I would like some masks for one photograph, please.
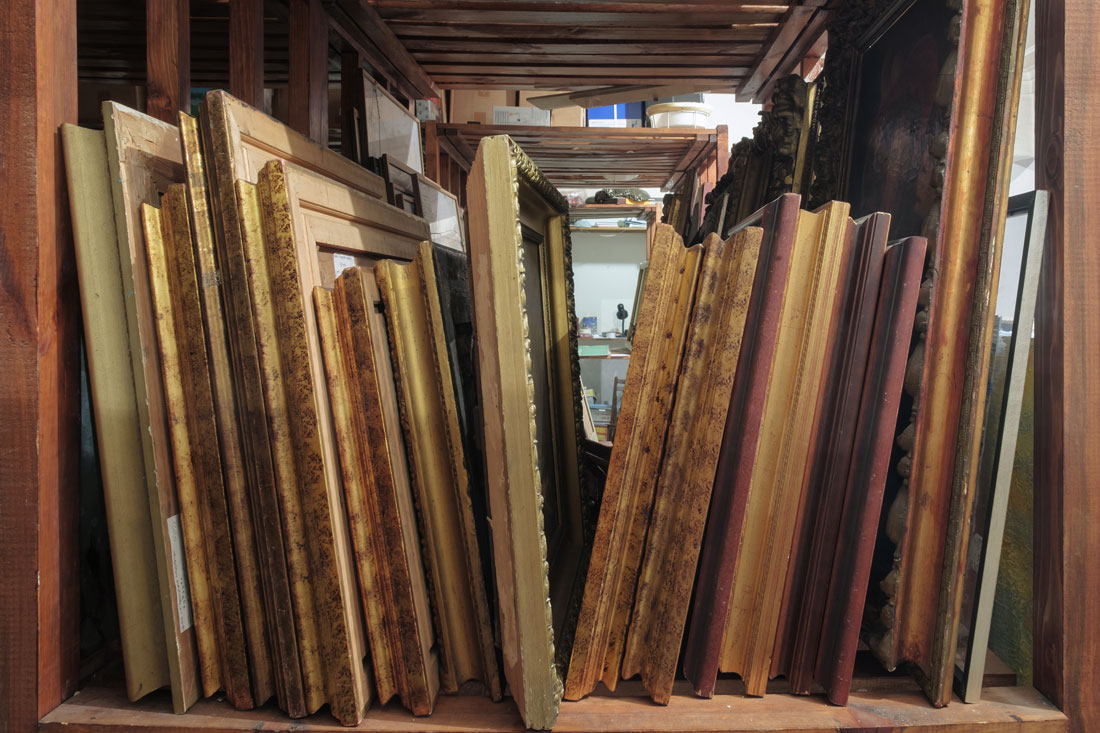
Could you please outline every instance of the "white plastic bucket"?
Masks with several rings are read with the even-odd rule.
[[[703,103],[691,102],[674,102],[657,104],[646,107],[646,112],[652,127],[657,128],[682,127],[707,128],[711,114],[711,107]]]

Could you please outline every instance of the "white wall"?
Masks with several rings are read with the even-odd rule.
[[[622,303],[628,312],[632,310],[638,274],[638,265],[645,260],[645,231],[600,233],[576,231],[572,233],[574,279],[577,317],[597,316],[600,332],[620,329],[620,322],[615,317],[617,303]],[[626,327],[632,322],[627,318]]]

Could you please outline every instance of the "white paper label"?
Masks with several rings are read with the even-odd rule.
[[[182,539],[181,521],[178,514],[168,518],[167,523],[174,580],[176,592],[177,610],[179,628],[181,633],[192,627],[193,622],[187,574]]]
[[[333,256],[333,260],[335,271],[335,275],[339,276],[343,270],[356,265],[355,257],[351,255],[335,253]]]

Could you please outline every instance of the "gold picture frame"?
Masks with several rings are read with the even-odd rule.
[[[579,599],[577,573],[583,562],[586,526],[579,462],[583,436],[567,202],[509,137],[502,135],[482,139],[468,180],[469,254],[477,339],[488,486],[505,676],[527,727],[549,730],[555,722],[563,691],[559,660],[567,662]]]
[[[376,277],[389,327],[390,352],[394,365],[401,419],[409,456],[410,473],[420,509],[421,534],[436,610],[438,636],[442,650],[440,672],[444,689],[453,693],[467,680],[483,681],[493,699],[501,699],[501,690],[488,603],[461,434],[430,242],[421,242],[414,262],[380,261],[376,266]]]
[[[884,542],[899,547],[889,573],[871,578],[884,593],[869,604],[869,646],[890,669],[908,660],[931,702],[939,707],[950,701],[970,512],[982,429],[992,323],[990,305],[995,299],[1005,210],[1029,0],[857,0],[837,9],[829,25],[829,44],[815,126],[810,207],[832,199],[848,200],[856,217],[877,209],[890,212],[892,236],[924,235],[929,241],[929,254],[901,411],[912,410],[909,424],[897,438],[904,454],[887,484],[885,503],[890,507]],[[873,166],[884,160],[905,160],[916,173],[877,174]],[[890,152],[872,149],[871,140],[890,145]]]

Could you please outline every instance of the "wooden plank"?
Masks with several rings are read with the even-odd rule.
[[[683,28],[673,19],[662,27],[643,27],[585,26],[579,27],[536,25],[493,25],[477,23],[465,26],[446,26],[433,23],[391,23],[403,42],[412,38],[440,38],[444,40],[457,38],[476,39],[505,39],[509,42],[547,42],[557,38],[574,42],[587,40],[596,41],[612,41],[705,42],[726,42],[732,45],[749,41],[756,45],[766,40],[771,30],[771,25],[765,24],[757,28]]]
[[[143,203],[156,204],[169,185],[185,180],[177,128],[111,102],[104,102],[103,111],[114,208],[135,391],[142,434],[142,446],[159,583],[165,639],[174,704],[179,712],[185,711],[200,695],[195,643],[196,632],[192,623],[178,523],[179,507],[173,471],[170,441],[145,245],[142,233],[140,208]]]
[[[561,52],[538,53],[501,51],[497,52],[441,52],[434,50],[416,52],[415,57],[426,69],[449,64],[492,65],[508,64],[517,62],[528,65],[562,65],[592,68],[593,56],[587,53],[572,54]],[[598,56],[600,63],[618,66],[631,65],[690,68],[694,66],[733,68],[748,70],[754,59],[751,54],[696,55],[680,53],[664,53],[658,48],[651,53],[606,53]]]
[[[363,59],[360,53],[349,44],[345,44],[341,54],[340,102],[341,122],[340,141],[342,155],[363,166],[369,156],[366,125],[366,102],[364,96],[363,71]]]
[[[721,3],[714,0],[674,0],[670,3],[657,0],[643,0],[628,3],[615,0],[462,0],[461,8],[476,10],[516,10],[538,11],[555,10],[582,13],[595,11],[602,12],[656,13],[673,11],[692,12],[699,11],[722,12],[733,10],[746,12],[777,13],[785,6],[800,2],[806,4],[821,4],[821,0],[773,0],[766,4],[736,0]],[[439,8],[458,7],[456,2],[425,2],[421,0],[376,0],[373,4],[381,9],[385,16],[392,9],[406,8],[423,9],[426,5]]]
[[[262,501],[250,497],[251,472],[246,461],[241,426],[246,423],[238,416],[238,403],[227,339],[227,322],[222,300],[223,281],[216,253],[205,162],[203,158],[197,120],[180,112],[179,128],[187,179],[188,203],[202,311],[201,315],[205,337],[226,498],[232,531],[232,543],[248,648],[253,704],[260,705],[275,694],[272,663],[279,655],[276,644],[268,642],[268,621],[278,619],[273,606],[265,607],[265,591],[275,595],[269,554],[277,554],[282,564],[282,541],[269,549],[257,537],[264,528]],[[281,585],[286,587],[284,562]]]
[[[909,730],[921,733],[939,733],[952,730],[994,733],[1033,733],[1066,730],[1067,718],[1032,687],[991,687],[982,701],[973,705],[955,704],[940,710],[930,708],[920,692],[856,692],[846,707],[829,706],[821,696],[799,697],[775,694],[759,700],[738,695],[742,688],[736,681],[723,679],[713,700],[693,698],[688,683],[678,681],[668,708],[657,708],[641,697],[641,687],[635,684],[631,695],[593,696],[577,703],[564,703],[556,730],[579,733],[597,730],[609,733],[688,731],[824,731]],[[269,709],[241,713],[211,700],[198,703],[195,718],[173,716],[161,697],[131,705],[119,693],[103,688],[88,688],[44,718],[42,733],[131,733],[180,729],[181,720],[193,720],[207,732],[244,733],[260,726],[274,728],[287,725],[280,712]],[[358,730],[383,732],[482,733],[489,731],[523,732],[523,723],[514,706],[494,704],[484,698],[469,696],[441,697],[436,713],[429,718],[413,719],[396,703],[370,712]],[[298,722],[298,731],[336,733],[345,729],[330,721],[318,718]]]
[[[886,252],[867,366],[859,402],[860,406],[843,498],[835,497],[842,505],[835,552],[827,553],[825,561],[831,563],[819,640],[814,668],[806,670],[826,688],[830,702],[841,705],[848,701],[881,506],[885,479],[889,467],[905,371],[924,262],[926,243],[922,238],[909,238],[890,247]]]
[[[643,684],[657,703],[668,704],[671,696],[707,512],[711,494],[755,276],[763,231],[758,226],[740,230],[725,242],[713,233],[704,243],[705,257],[699,279],[686,348],[676,388],[675,406],[667,436],[659,480],[623,659],[623,677],[629,678],[640,672]]]
[[[689,623],[685,647],[684,672],[697,694],[710,698],[714,691],[733,585],[736,557],[741,541],[746,510],[749,482],[756,457],[764,416],[765,396],[774,358],[781,311],[789,273],[800,199],[797,195],[785,195],[762,210],[744,225],[762,225],[766,236],[761,244],[754,290],[750,302],[741,349],[746,361],[739,361],[724,433],[700,561],[700,581]]]
[[[30,2],[8,2],[0,22],[0,53],[6,61],[0,75],[0,93],[8,102],[0,112],[3,212],[0,216],[0,275],[5,283],[0,299],[0,319],[5,324],[0,346],[0,368],[5,376],[1,390],[5,439],[0,447],[0,588],[0,653],[5,660],[0,676],[0,707],[11,730],[34,730],[36,719],[73,693],[77,683],[79,660],[78,498],[80,434],[80,389],[79,304],[58,125],[76,121],[76,7],[72,1]]]
[[[633,348],[612,451],[566,683],[565,697],[574,701],[591,693],[600,681],[614,691],[620,676],[620,670],[657,480],[657,473],[673,401],[652,399],[655,395],[675,393],[675,380],[679,373],[702,253],[699,248],[684,249],[682,239],[670,226],[658,225],[633,341]]]
[[[786,675],[794,692],[809,694],[817,666],[823,614],[847,482],[873,330],[890,220],[888,214],[873,214],[857,223],[851,257],[842,266],[842,304],[832,328],[835,332],[825,384],[829,385],[823,397],[820,430],[811,449],[811,461],[803,482],[804,501],[800,504],[773,655],[771,676]]]
[[[1099,19],[1093,5],[1075,0],[1038,0],[1035,11],[1037,46],[1036,186],[1050,191],[1051,205],[1036,321],[1035,371],[1036,403],[1035,483],[1046,488],[1035,496],[1035,678],[1037,687],[1068,712],[1072,731],[1087,731],[1100,726],[1100,686],[1093,660],[1100,645],[1095,619],[1100,598],[1100,586],[1086,568],[1099,548],[1100,537],[1091,528],[1098,511],[1097,496],[1089,481],[1097,472],[1096,379],[1097,324],[1089,315],[1096,307],[1096,293],[1088,286],[1098,274],[1097,251],[1072,245],[1091,228],[1092,212],[1085,198],[1097,188],[1095,150],[1074,150],[1066,140],[1092,140],[1096,124],[1087,112],[1096,94],[1097,59],[1084,53]]]
[[[409,450],[411,479],[418,500],[421,534],[427,556],[425,565],[434,597],[441,654],[441,674],[444,691],[457,692],[460,686],[473,679],[485,684],[494,700],[501,697],[501,685],[495,657],[493,638],[472,503],[451,372],[442,331],[442,318],[429,241],[420,243],[416,260],[407,265],[385,260],[376,265],[376,277],[385,308],[404,433]]]
[[[438,123],[433,121],[427,121],[422,124],[424,155],[424,172],[427,177],[438,184],[443,185],[440,174],[440,142],[438,132]]]
[[[822,55],[828,41],[827,35],[824,31],[831,16],[830,12],[824,10],[813,15],[801,34],[789,48],[786,55],[772,73],[755,92],[752,100],[759,102],[771,99],[777,83],[790,74],[797,74],[807,79],[807,75],[800,72],[801,65],[812,59],[815,53],[819,54],[816,58],[818,64],[822,63]]]
[[[436,73],[434,78],[442,88],[450,89],[473,88],[498,89],[547,89],[570,88],[582,85],[625,85],[638,84],[654,77],[652,73],[635,71],[628,68],[614,74],[595,73],[591,76],[583,76],[570,72],[557,75],[546,74],[533,68],[526,73],[517,73],[508,66],[488,67],[493,73]],[[663,85],[689,85],[694,87],[707,86],[720,89],[736,86],[742,77],[742,74],[724,72],[710,76],[695,76],[688,70],[679,70],[668,75],[659,77]]]
[[[117,239],[114,225],[106,147],[103,133],[66,124],[62,129],[78,269],[92,405],[97,426],[96,433],[114,576],[132,581],[114,584],[128,697],[133,700],[170,683],[155,563],[137,405],[134,393]]]
[[[364,0],[325,0],[332,13],[334,27],[350,41],[362,46],[360,50],[374,66],[381,60],[385,66],[393,66],[401,78],[393,79],[402,87],[401,91],[411,98],[431,98],[442,101],[444,95],[428,73],[421,67],[374,8]]]
[[[400,37],[408,24],[434,24],[440,27],[440,35],[447,26],[483,26],[491,29],[495,26],[536,26],[542,29],[557,26],[572,28],[594,27],[623,29],[646,28],[697,28],[701,29],[755,27],[773,24],[780,20],[780,16],[772,12],[747,12],[735,6],[730,9],[711,11],[695,9],[688,14],[680,12],[604,12],[588,10],[584,12],[516,9],[500,10],[481,10],[424,8],[420,9],[388,9],[384,14],[384,20]]]
[[[547,64],[517,63],[508,60],[500,64],[480,65],[476,63],[427,63],[424,68],[443,83],[450,77],[470,77],[504,75],[518,76],[523,75],[549,78],[571,76],[578,77],[577,84],[582,83],[587,76],[610,77],[624,77],[635,76],[656,81],[664,77],[705,79],[709,77],[731,80],[745,77],[745,68],[732,65],[707,66],[697,62],[692,66],[667,66],[656,63],[655,58],[639,59],[639,63],[627,65],[616,65],[610,62],[596,66],[579,61],[569,64]]]
[[[358,573],[380,702],[385,702],[395,693],[400,694],[403,704],[416,715],[431,714],[440,688],[438,660],[435,652],[431,610],[406,464],[395,462],[405,456],[389,449],[399,428],[394,423],[393,410],[385,410],[383,384],[393,381],[387,362],[375,360],[376,347],[383,339],[376,339],[371,332],[374,300],[365,290],[362,280],[371,276],[352,266],[337,280],[335,297],[327,288],[316,286],[314,293],[342,466],[352,540],[356,547]]]
[[[246,104],[262,108],[264,99],[264,17],[263,0],[230,0],[229,9],[229,92]]]
[[[188,111],[190,106],[190,0],[150,0],[146,6],[146,44],[147,48],[146,67],[146,108],[148,115],[174,125],[179,110]]]
[[[289,61],[288,94],[292,101],[289,107],[289,124],[293,128],[321,145],[328,145],[328,18],[320,0],[289,0]]]
[[[790,7],[763,47],[757,59],[739,91],[739,99],[753,98],[766,81],[778,73],[778,69],[787,61],[792,47],[808,27],[812,19],[817,15],[824,15],[825,11],[817,7],[799,4]],[[797,63],[798,59],[790,59]]]
[[[648,39],[652,42],[592,38],[573,41],[566,38],[480,40],[475,38],[424,39],[406,36],[401,42],[418,58],[424,53],[491,54],[495,56],[515,56],[531,59],[546,55],[582,56],[596,59],[608,55],[650,56],[685,54],[685,47],[682,42],[662,42],[658,39]],[[751,41],[735,42],[710,42],[701,41],[692,43],[691,48],[702,56],[713,56],[754,59],[759,51],[759,44]]]

